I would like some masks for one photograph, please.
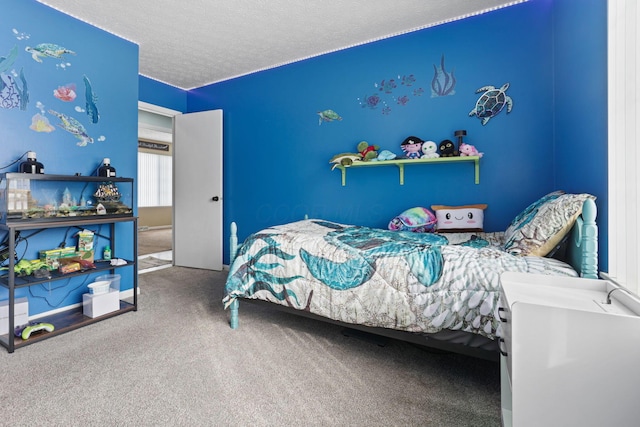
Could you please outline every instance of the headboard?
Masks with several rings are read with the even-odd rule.
[[[579,273],[580,277],[598,279],[598,229],[596,223],[597,209],[593,199],[589,198],[583,203],[582,214],[578,218],[569,234],[566,243],[565,261],[567,262]]]

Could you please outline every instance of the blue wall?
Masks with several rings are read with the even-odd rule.
[[[182,112],[186,112],[187,104],[187,93],[183,90],[147,77],[140,75],[139,78],[139,100],[145,102],[173,110]]]
[[[601,36],[606,30],[606,15],[599,16],[604,1],[534,0],[487,14],[345,50],[193,90],[188,93],[188,112],[220,108],[224,110],[224,168],[225,222],[237,221],[241,239],[265,226],[301,219],[303,215],[385,228],[389,219],[408,207],[436,204],[488,203],[484,229],[491,231],[504,230],[514,216],[536,198],[555,189],[591,193],[606,201],[606,168],[591,169],[586,181],[580,169],[585,163],[578,160],[567,161],[568,154],[557,142],[565,131],[573,144],[580,144],[584,158],[593,146],[602,151],[606,114],[592,114],[589,127],[579,134],[567,132],[583,124],[586,116],[564,115],[559,112],[594,96],[607,96],[600,91],[603,81],[596,87],[585,87],[591,81],[588,72],[576,73],[569,70],[576,55],[590,65],[607,62]],[[350,170],[347,174],[347,186],[340,186],[340,172],[330,170],[329,159],[336,153],[353,151],[361,139],[401,155],[400,144],[410,134],[437,142],[452,138],[456,129],[467,129],[466,141],[482,151],[480,185],[474,184],[471,164],[408,166],[405,170],[405,184],[400,187],[396,167]],[[477,118],[468,116],[479,96],[475,91],[484,85],[500,86],[508,82],[514,109],[509,115],[504,110],[483,127]],[[431,80],[443,54],[447,71],[454,70],[457,82],[453,96],[431,97]],[[569,42],[557,41],[579,24],[586,13],[595,32],[580,31],[579,42],[572,35]],[[343,120],[319,124],[317,112],[327,109],[335,110]],[[375,109],[362,106],[362,99],[377,94],[382,100]],[[389,95],[379,88],[388,79],[395,79],[397,86]],[[411,87],[400,84],[402,76],[414,75],[415,81]],[[581,44],[576,54],[567,47],[572,43]],[[405,106],[396,102],[404,95],[408,97]],[[562,59],[553,50],[563,47]],[[383,114],[383,100],[391,110]],[[565,86],[557,90],[556,78]],[[571,84],[562,83],[567,74]],[[421,97],[413,90],[424,89]]]
[[[597,196],[600,262],[600,269],[607,272],[608,264],[607,230],[608,226],[607,137],[607,2],[603,0],[555,0],[554,5],[554,64],[555,68],[554,101],[555,146],[554,153],[557,186],[571,192],[585,191]]]
[[[5,79],[23,72],[27,82],[28,100],[24,108],[0,108],[0,126],[3,146],[0,157],[1,172],[16,172],[18,165],[6,166],[22,156],[28,150],[35,151],[47,174],[70,175],[77,173],[92,176],[104,157],[109,157],[119,176],[137,177],[138,46],[59,12],[32,0],[6,0],[4,9],[12,11],[0,23],[0,56],[7,58],[15,46],[17,54],[14,63],[3,71]],[[17,289],[16,296],[30,296],[30,315],[81,302],[81,294],[87,292],[86,284],[91,282],[91,276]],[[28,259],[38,258],[38,250],[56,248],[64,238],[65,228],[41,233],[17,248],[18,254]],[[49,111],[53,110],[73,118],[82,124],[93,141],[83,146],[78,145],[80,140],[59,126],[60,120]],[[52,43],[73,51],[60,59],[48,57],[37,63],[25,49],[43,43]],[[116,228],[119,251],[113,256],[132,259],[133,226],[122,224]],[[99,120],[95,124],[86,112],[84,75],[88,77],[97,98]],[[69,103],[53,97],[54,89],[74,84],[78,97]],[[48,132],[37,132],[29,128],[36,113],[46,118],[55,130]],[[128,267],[122,270],[121,289],[131,289],[133,281]],[[68,233],[66,245],[76,245],[76,239],[72,237],[76,230],[72,228]],[[0,299],[7,299],[7,290],[0,288]],[[100,249],[106,243],[98,239],[97,245]],[[18,87],[24,88],[18,77]]]

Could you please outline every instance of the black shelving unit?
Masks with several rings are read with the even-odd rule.
[[[8,214],[9,209],[5,203],[11,190],[9,180],[43,180],[63,182],[99,183],[108,182],[120,182],[130,186],[130,205],[133,199],[133,178],[110,178],[20,174],[9,173],[0,175],[0,181],[5,187],[0,189],[0,209],[4,221],[0,222],[0,230],[7,231],[8,267],[6,274],[0,274],[0,286],[8,288],[8,334],[0,335],[0,344],[6,348],[9,353],[13,353],[15,349],[56,336],[69,331],[131,311],[137,311],[138,276],[137,255],[137,218],[131,213],[110,213],[99,215],[58,216],[47,218],[24,218],[14,219]],[[110,231],[108,239],[112,252],[117,254],[116,223],[132,223],[133,231],[133,259],[121,265],[111,265],[109,261],[95,261],[95,268],[64,274],[54,271],[50,271],[50,278],[37,278],[32,276],[18,277],[15,273],[16,236],[22,231],[72,227],[78,228],[99,225],[108,224]],[[132,267],[133,281],[133,303],[121,300],[119,309],[95,318],[84,316],[82,305],[55,314],[37,318],[41,322],[52,323],[56,328],[51,332],[34,334],[27,340],[14,336],[15,320],[15,289],[102,272],[113,274],[124,267]]]

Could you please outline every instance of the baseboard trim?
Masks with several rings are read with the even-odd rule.
[[[29,317],[29,321],[36,320],[40,318],[44,317],[63,312],[68,310],[82,307],[82,303],[77,303],[71,305],[40,313]],[[120,299],[133,298],[133,289],[128,289],[120,292]],[[138,286],[137,290],[137,294],[140,295],[142,290]]]

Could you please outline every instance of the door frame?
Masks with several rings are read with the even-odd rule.
[[[153,140],[160,142],[170,142],[173,146],[173,117],[183,114],[182,112],[141,101],[138,101],[138,110],[147,112],[172,118],[172,127],[167,129],[143,123],[138,122],[138,139],[136,145],[140,139]],[[175,244],[175,238],[172,226],[172,251]],[[138,173],[136,165],[136,176]],[[173,205],[172,207],[172,216],[173,214]],[[171,179],[175,180],[175,176]],[[173,149],[172,151],[172,158],[173,156]],[[172,217],[172,224],[174,220]]]

